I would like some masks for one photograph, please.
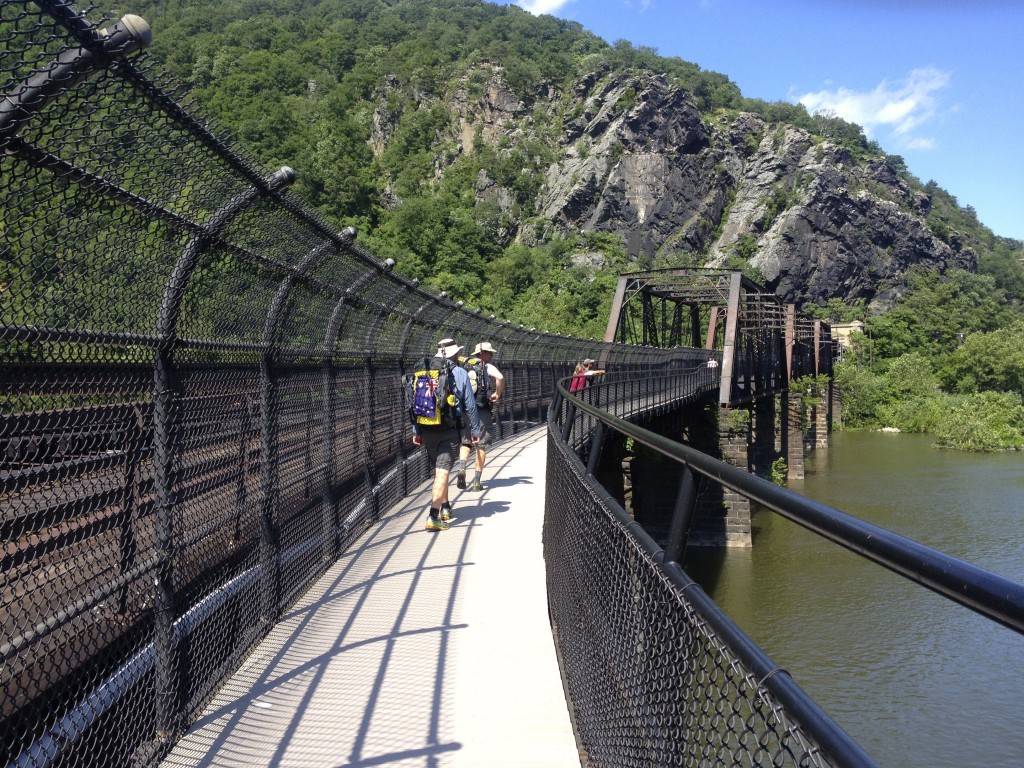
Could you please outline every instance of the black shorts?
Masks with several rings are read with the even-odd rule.
[[[440,469],[449,472],[457,458],[459,442],[459,434],[456,428],[419,427],[423,445],[427,452],[429,462],[434,469]]]

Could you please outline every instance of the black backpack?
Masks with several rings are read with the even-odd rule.
[[[473,394],[478,407],[487,409],[491,408],[490,396],[491,392],[491,384],[486,364],[478,357],[474,356],[469,358],[459,358],[460,364],[467,372]]]

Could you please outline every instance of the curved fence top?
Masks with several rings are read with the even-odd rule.
[[[151,358],[153,348],[173,349],[176,359],[200,363],[237,361],[270,351],[275,358],[378,357],[409,359],[426,353],[452,327],[468,338],[487,338],[503,346],[502,358],[561,361],[598,356],[602,344],[538,331],[472,311],[405,278],[358,246],[353,229],[336,230],[287,190],[296,175],[287,167],[265,174],[189,112],[171,84],[162,84],[142,50],[149,38],[145,23],[136,17],[93,25],[62,2],[9,1],[0,10],[8,54],[0,64],[0,166],[6,183],[0,191],[0,235],[4,254],[0,287],[0,341],[5,361],[137,362]],[[664,354],[624,350],[640,359]],[[114,37],[121,43],[104,48],[101,42]]]

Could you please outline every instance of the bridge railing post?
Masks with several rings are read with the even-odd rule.
[[[665,548],[665,561],[680,562],[685,549],[686,543],[696,504],[697,494],[697,483],[694,473],[688,465],[683,465],[682,476],[676,500],[668,537]]]

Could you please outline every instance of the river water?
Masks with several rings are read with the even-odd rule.
[[[764,509],[754,514],[754,546],[750,549],[688,550],[686,569],[725,611],[881,765],[911,768],[1021,768],[1024,764],[1024,637],[831,544]],[[1019,582],[1024,582],[1024,453],[978,454],[933,449],[931,437],[918,435],[848,432],[832,434],[830,448],[808,456],[805,480],[792,484],[791,489],[872,523]]]

